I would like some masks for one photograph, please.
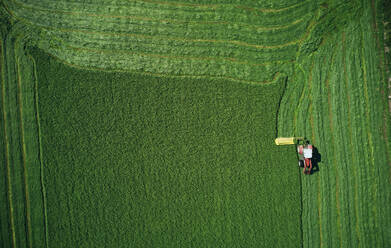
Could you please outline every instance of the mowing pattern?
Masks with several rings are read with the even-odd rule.
[[[14,25],[11,31],[6,32],[6,27],[2,26],[1,58],[0,56],[2,91],[1,140],[2,144],[1,149],[3,166],[1,172],[1,202],[7,204],[1,204],[0,241],[3,247],[45,247],[46,220],[45,215],[45,193],[42,182],[42,165],[40,161],[40,150],[36,101],[34,60],[25,54],[24,46],[27,41],[24,35],[28,28],[22,25]]]
[[[318,172],[310,177],[303,177],[303,211],[302,218],[304,247],[390,247],[391,200],[390,185],[390,136],[389,115],[385,106],[387,92],[383,32],[382,1],[325,1],[321,4],[316,1],[274,1],[270,4],[253,1],[207,1],[132,1],[125,4],[118,1],[32,1],[8,0],[2,2],[1,14],[1,78],[2,86],[1,123],[1,158],[5,166],[1,172],[1,200],[9,205],[1,205],[0,220],[1,241],[5,247],[42,247],[46,244],[45,190],[42,184],[32,178],[41,177],[43,172],[39,158],[42,154],[39,144],[39,118],[35,86],[34,62],[26,53],[25,46],[31,42],[66,63],[82,68],[137,72],[165,76],[224,78],[247,83],[263,83],[275,81],[283,74],[290,77],[280,106],[278,127],[279,135],[306,135],[317,146],[322,157]],[[45,232],[36,233],[31,223]],[[6,21],[9,14],[12,25]]]
[[[281,105],[279,123],[279,131],[281,135],[302,135],[310,138],[320,151],[322,161],[319,166],[319,171],[310,177],[302,176],[303,194],[303,238],[305,247],[321,246],[326,247],[389,247],[391,240],[390,226],[391,220],[390,168],[389,151],[390,124],[386,101],[387,91],[384,70],[382,38],[378,17],[380,8],[374,3],[363,1],[356,10],[355,17],[326,38],[319,50],[310,57],[299,58],[294,76],[289,83]]]
[[[243,1],[215,1],[211,4],[200,1],[194,3],[174,1],[130,1],[123,3],[116,1],[106,1],[76,2],[44,0],[39,2],[31,0],[6,0],[5,5],[7,10],[17,19],[41,29],[40,47],[67,63],[80,66],[99,69],[135,71],[146,73],[183,76],[202,76],[226,78],[254,83],[271,82],[278,73],[286,72],[290,62],[294,61],[298,48],[304,39],[316,6],[316,1],[276,1],[272,4]]]

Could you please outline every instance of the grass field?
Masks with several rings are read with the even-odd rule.
[[[41,131],[47,207],[48,239],[50,246],[63,247],[96,247],[103,244],[107,247],[209,247],[237,245],[251,247],[278,245],[286,247],[298,247],[301,242],[300,215],[300,187],[297,172],[295,150],[291,147],[277,147],[273,145],[278,105],[284,85],[283,78],[270,85],[260,86],[240,84],[219,80],[188,80],[168,79],[128,74],[83,71],[65,66],[41,52],[32,54],[36,61],[38,85],[40,126]]]
[[[0,9],[1,129],[1,169],[0,204],[0,243],[5,247],[23,247],[116,246],[131,244],[142,247],[234,246],[321,247],[391,247],[391,201],[390,114],[387,100],[390,71],[390,14],[387,2],[382,0],[326,1],[277,0],[268,2],[223,0],[209,1],[134,1],[126,3],[102,0],[83,2],[58,1],[2,0]],[[298,175],[294,148],[273,146],[273,138],[277,136],[307,136],[321,154],[320,169],[308,177]]]
[[[279,130],[281,135],[288,135],[292,133],[309,137],[321,152],[320,172],[311,177],[303,177],[303,207],[303,221],[304,243],[309,247],[316,241],[320,246],[331,247],[360,247],[389,247],[391,240],[390,225],[391,217],[389,205],[391,201],[390,182],[390,114],[387,107],[387,79],[385,74],[384,49],[382,43],[383,34],[381,22],[383,9],[380,2],[368,2],[364,1],[351,10],[352,20],[340,20],[344,25],[338,26],[338,32],[330,33],[323,41],[317,52],[311,56],[303,56],[298,59],[292,81],[288,82],[288,87],[281,105],[279,120]],[[314,27],[327,33],[327,17],[319,17],[319,27]],[[305,188],[312,188],[307,192]]]

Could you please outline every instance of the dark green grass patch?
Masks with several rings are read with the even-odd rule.
[[[161,78],[143,75],[85,71],[65,66],[37,49],[33,54],[37,62],[39,106],[41,125],[48,222],[49,246],[62,247],[291,247],[301,247],[300,209],[300,192],[294,147],[277,147],[274,143],[278,103],[282,93],[283,79],[272,85],[256,86],[220,80]]]

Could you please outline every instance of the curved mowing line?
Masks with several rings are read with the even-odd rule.
[[[356,166],[353,166],[353,170],[354,190],[354,208],[356,220],[355,227],[357,235],[357,239],[358,247],[360,247],[361,234],[360,233],[359,228],[358,199],[358,193],[357,176],[357,172],[356,165],[357,167],[357,162],[354,155],[355,154],[352,146],[353,142],[353,134],[351,120],[351,102],[350,95],[348,92],[347,97],[348,124],[349,142],[349,151],[351,155],[352,163]],[[346,61],[346,47],[345,32],[342,33],[343,58],[345,89],[347,92],[349,89],[349,79],[347,74]]]
[[[330,92],[329,79],[326,82],[326,87],[328,96],[328,112],[330,129],[331,133],[330,137],[331,137],[332,144],[334,168],[336,173],[335,174],[336,184],[335,189],[336,187],[335,195],[336,199],[337,217],[337,223],[338,227],[337,228],[339,237],[340,245],[341,247],[342,243],[341,224],[340,209],[339,192],[338,194],[339,188],[339,183],[337,169],[337,162],[335,148],[336,144],[335,142],[333,133],[334,133],[333,123],[332,104]],[[337,43],[335,47],[333,49],[331,62],[330,67],[330,72],[332,69],[333,64],[334,66],[334,60],[336,52],[336,48],[339,44]]]
[[[300,96],[298,102],[298,104],[295,110],[294,109],[295,114],[294,112],[293,126],[293,130],[296,130],[297,124],[297,120],[298,112],[300,108],[301,104],[303,101],[304,96],[306,91],[306,87],[303,86],[303,88]],[[306,74],[304,70],[300,64],[298,66],[300,70],[301,70],[305,77]],[[310,71],[310,74],[312,71],[314,62],[312,56],[311,60],[312,60]]]
[[[91,66],[82,66],[73,64],[54,55],[48,53],[48,55],[61,62],[71,67],[84,70],[95,71],[113,72],[130,73],[135,73],[140,75],[144,75],[155,76],[166,78],[187,78],[202,79],[206,78],[211,79],[222,79],[253,85],[267,85],[275,83],[280,77],[280,72],[276,72],[272,80],[270,81],[264,81],[260,82],[254,81],[244,80],[236,78],[224,76],[199,75],[184,74],[180,75],[167,74],[147,72],[143,71],[131,70],[109,69],[107,69]]]
[[[49,30],[59,30],[65,32],[76,32],[83,33],[98,34],[112,36],[123,36],[138,37],[148,39],[156,39],[156,38],[164,40],[172,40],[188,42],[192,42],[221,43],[226,44],[228,43],[240,46],[246,47],[250,47],[260,49],[274,49],[286,47],[291,45],[300,44],[305,40],[308,35],[308,29],[306,33],[302,38],[278,45],[267,46],[263,45],[251,44],[241,41],[221,40],[194,39],[188,39],[177,37],[169,37],[157,35],[149,35],[126,33],[119,33],[99,31],[93,31],[78,29],[56,28],[55,27],[43,25],[35,23],[28,19],[15,15],[12,11],[5,7],[10,14],[15,18],[31,25]],[[296,21],[291,24],[296,24]],[[313,27],[313,24],[308,25]]]
[[[5,109],[5,94],[6,96],[5,87],[5,81],[4,68],[3,68],[5,60],[4,55],[4,50],[3,41],[4,40],[0,39],[1,56],[0,67],[1,65],[1,69],[2,83],[1,81],[2,89],[2,99],[4,128],[5,147],[6,167],[7,179],[8,193],[7,191],[9,205],[10,223],[10,227],[12,235],[12,247],[15,248],[16,246],[15,227],[13,215],[12,190],[11,177],[10,172],[9,149],[9,141],[7,133],[7,121]]]
[[[19,6],[25,9],[36,10],[44,12],[56,13],[60,13],[66,15],[78,15],[94,17],[98,17],[118,19],[130,19],[148,21],[154,21],[164,23],[190,24],[208,24],[212,25],[217,24],[239,24],[241,25],[255,28],[259,30],[264,30],[266,31],[284,29],[299,23],[303,21],[303,17],[291,23],[285,25],[268,27],[256,25],[248,23],[240,22],[218,21],[184,21],[177,19],[160,19],[143,16],[132,15],[132,16],[119,15],[115,15],[95,14],[86,12],[78,11],[66,11],[55,9],[42,8],[41,6],[37,7],[37,5],[29,5],[15,0],[11,0],[14,4]],[[12,15],[16,17],[18,15]]]
[[[282,64],[286,61],[278,61],[266,63],[256,64],[258,63],[252,63],[245,61],[237,60],[236,58],[222,57],[201,57],[179,56],[174,56],[158,54],[143,53],[139,52],[134,52],[127,50],[111,50],[94,48],[76,47],[68,45],[64,45],[66,48],[78,51],[80,50],[98,53],[111,54],[117,54],[122,53],[120,54],[138,55],[146,57],[162,58],[171,59],[176,59],[206,61],[217,61],[221,60],[223,61],[230,62],[238,64],[250,65],[262,67],[269,65],[280,64]]]
[[[23,170],[24,188],[26,207],[25,212],[26,216],[27,240],[29,247],[32,247],[31,230],[30,208],[29,194],[28,187],[27,169],[26,164],[26,146],[24,138],[24,130],[22,108],[23,108],[21,99],[22,97],[20,71],[20,67],[19,58],[16,58],[16,52],[15,50],[15,55],[17,71],[17,77],[18,77],[17,81],[18,95],[18,99],[20,122],[19,129],[20,127],[21,136],[22,150]]]
[[[41,189],[44,212],[45,242],[45,247],[48,248],[49,246],[48,224],[47,215],[47,206],[46,191],[44,181],[44,173],[43,156],[42,139],[40,121],[39,111],[38,98],[38,79],[36,69],[36,65],[35,61],[31,56],[30,54],[26,55],[30,58],[33,64],[34,80],[35,87],[34,88],[35,111],[35,112],[38,130],[39,153],[38,156],[39,156],[40,166],[40,175]]]
[[[171,2],[163,1],[140,0],[134,0],[134,2],[146,3],[150,4],[159,5],[164,5],[182,8],[187,8],[189,7],[207,9],[214,10],[217,8],[223,8],[227,6],[230,7],[242,8],[243,9],[256,11],[268,13],[275,13],[284,11],[289,10],[293,8],[298,7],[307,3],[311,1],[305,1],[298,3],[285,7],[278,9],[270,9],[251,6],[239,5],[229,3],[211,4],[196,4],[180,2],[176,2],[170,1]],[[80,4],[80,2],[76,1],[67,1],[67,3],[74,4]],[[105,7],[109,7],[112,5],[108,5],[104,2],[100,2],[102,3],[96,3],[100,5],[105,5]],[[84,7],[86,5],[92,5],[94,4],[88,3],[83,3]],[[119,5],[122,7],[126,7],[126,5]]]
[[[232,44],[245,47],[250,47],[260,49],[272,49],[281,48],[296,44],[301,42],[305,39],[304,37],[298,40],[296,40],[286,43],[278,45],[271,46],[267,46],[254,44],[250,44],[242,41],[228,40],[218,40],[196,39],[189,39],[178,37],[170,37],[158,35],[149,35],[129,33],[119,33],[100,31],[93,31],[77,29],[55,28],[51,26],[47,26],[36,24],[27,19],[18,17],[19,19],[32,25],[50,30],[59,30],[65,32],[70,32],[81,33],[102,35],[111,36],[122,36],[137,37],[145,39],[153,39],[168,40],[188,42],[198,43],[196,42],[205,43],[215,43]]]
[[[194,7],[211,8],[213,9],[226,6],[233,6],[238,8],[242,8],[250,10],[264,12],[268,13],[273,12],[273,13],[277,12],[281,12],[298,6],[303,5],[309,1],[304,1],[290,6],[279,9],[267,9],[259,8],[248,6],[241,5],[227,4],[215,4],[211,5],[203,4],[192,4],[180,2],[167,2],[163,1],[143,0],[138,0],[136,1],[165,5],[169,5],[181,7]]]
[[[156,38],[164,40],[172,40],[188,42],[192,42],[219,43],[226,44],[228,43],[240,46],[246,47],[250,47],[260,49],[276,49],[286,47],[300,43],[305,39],[305,35],[301,39],[278,45],[270,46],[259,45],[246,43],[241,41],[221,40],[216,40],[194,39],[188,39],[177,37],[168,37],[156,35],[156,36],[125,33],[117,33],[98,31],[79,30],[75,29],[58,28],[54,28],[54,27],[37,24],[27,19],[21,17],[17,17],[13,14],[15,18],[31,25],[49,30],[59,30],[65,32],[76,32],[83,33],[98,34],[112,36],[123,36],[138,37],[148,39],[156,39]],[[13,13],[12,10],[8,12]]]
[[[245,26],[252,27],[261,30],[277,30],[287,28],[291,26],[301,22],[304,17],[288,24],[279,26],[275,25],[267,27],[244,22],[217,21],[185,21],[178,19],[160,19],[143,16],[131,15],[130,16],[124,15],[115,15],[95,14],[87,12],[77,11],[67,11],[55,9],[42,8],[41,6],[37,7],[37,5],[31,5],[25,4],[16,0],[10,0],[16,5],[20,6],[22,8],[26,9],[52,13],[57,13],[66,15],[79,16],[101,17],[105,18],[124,19],[131,19],[149,21],[154,21],[164,23],[192,24],[239,24]],[[16,17],[15,13],[13,16]]]

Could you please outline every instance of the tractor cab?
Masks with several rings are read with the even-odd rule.
[[[299,161],[299,165],[300,167],[304,167],[303,172],[305,174],[310,174],[312,169],[312,164],[313,146],[308,142],[310,141],[306,141],[305,144],[298,144],[297,146],[297,150]]]

